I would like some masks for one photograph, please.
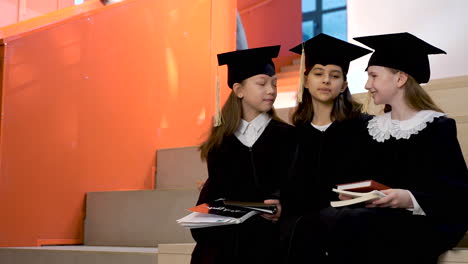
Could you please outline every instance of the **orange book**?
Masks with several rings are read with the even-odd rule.
[[[364,181],[354,182],[352,183],[338,184],[337,187],[338,190],[343,190],[355,192],[370,192],[376,190],[383,190],[390,189],[390,187],[380,183],[373,180],[366,180]]]

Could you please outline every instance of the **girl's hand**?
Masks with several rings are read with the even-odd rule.
[[[279,200],[275,199],[267,199],[269,200],[264,200],[264,202],[265,204],[276,205],[277,209],[276,215],[275,213],[274,215],[272,214],[262,213],[261,216],[268,220],[272,221],[273,222],[277,222],[281,214],[281,205]]]
[[[410,194],[408,190],[400,189],[387,189],[387,190],[380,191],[384,193],[388,196],[386,196],[381,198],[373,201],[367,204],[366,207],[382,207],[399,208],[403,208],[407,209],[409,208],[413,208],[413,203]]]

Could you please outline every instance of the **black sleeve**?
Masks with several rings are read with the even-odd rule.
[[[447,118],[440,118],[435,121],[432,140],[431,159],[423,166],[430,166],[429,172],[434,180],[434,187],[432,192],[420,192],[416,191],[412,192],[418,202],[427,215],[442,218],[446,218],[458,221],[466,221],[467,217],[466,206],[468,202],[468,171],[457,137],[456,123],[453,119]]]
[[[197,203],[197,205],[215,200],[216,199],[220,198],[221,189],[219,178],[221,174],[219,170],[222,167],[219,163],[219,155],[216,154],[216,152],[210,152],[207,159],[208,173],[208,178],[204,184],[201,190]],[[216,239],[216,232],[211,228],[210,227],[206,228],[191,229],[191,234],[195,241],[199,242],[203,240],[211,240]]]

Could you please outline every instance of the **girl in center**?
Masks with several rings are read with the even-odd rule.
[[[292,116],[292,123],[296,126],[298,135],[298,149],[289,180],[283,185],[282,192],[283,213],[281,221],[282,231],[282,239],[284,262],[289,263],[320,263],[324,261],[325,253],[322,249],[322,241],[318,237],[322,230],[318,213],[321,208],[328,207],[331,200],[336,200],[337,196],[331,191],[335,184],[339,183],[338,177],[344,174],[348,174],[350,178],[356,175],[351,175],[349,169],[353,168],[352,159],[359,147],[354,139],[357,134],[365,132],[365,122],[369,119],[367,115],[361,113],[361,104],[354,101],[349,90],[346,76],[351,61],[369,53],[368,50],[324,34],[320,34],[290,50],[305,57],[304,65],[305,71],[300,73],[303,79],[303,90],[298,91],[298,104]]]
[[[272,46],[218,54],[219,65],[228,65],[228,85],[232,91],[221,111],[222,123],[212,128],[210,136],[200,147],[202,159],[207,160],[208,170],[208,178],[201,191],[197,204],[208,203],[220,198],[242,201],[261,202],[278,205],[278,212],[274,215],[257,215],[240,224],[227,226],[192,229],[192,234],[197,243],[192,255],[191,263],[269,263],[279,263],[279,227],[277,221],[281,213],[279,198],[280,180],[286,176],[295,145],[295,140],[293,127],[282,122],[275,113],[273,105],[277,95],[275,69],[272,59],[277,57],[280,46]]]

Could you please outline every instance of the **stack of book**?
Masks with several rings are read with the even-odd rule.
[[[244,223],[244,221],[257,214],[262,213],[275,214],[277,209],[275,205],[269,205],[258,202],[245,202],[225,200],[220,199],[210,203],[204,203],[188,209],[186,209],[193,212],[179,220],[175,220],[181,225],[188,228],[202,228],[206,227],[227,225]]]
[[[330,203],[332,207],[339,207],[351,205],[364,202],[369,202],[386,196],[381,190],[391,189],[390,187],[372,180],[365,180],[367,181],[356,182],[344,184],[339,184],[336,189],[331,190],[335,192],[352,198],[350,199],[338,201],[333,201]]]

